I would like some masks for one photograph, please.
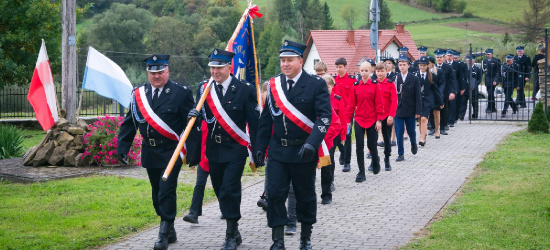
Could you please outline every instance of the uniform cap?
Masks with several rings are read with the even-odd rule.
[[[428,60],[434,64],[436,63],[436,61],[434,57],[432,56],[428,56]]]
[[[406,62],[410,63],[411,60],[408,56],[404,55],[400,55],[398,61],[401,62]]]
[[[147,66],[147,68],[146,68],[148,72],[160,72],[164,70],[165,68],[169,63],[169,61],[170,55],[160,54],[154,54],[144,59],[143,62],[146,62]]]
[[[232,52],[227,51],[219,49],[214,49],[210,55],[209,63],[208,66],[213,67],[222,67],[231,64],[232,59],[235,54]]]
[[[506,56],[506,60],[513,60],[514,59],[514,55],[510,54],[507,54]]]
[[[388,61],[391,61],[395,66],[395,59],[392,57],[387,57],[383,58],[384,63],[385,62]]]
[[[398,49],[399,53],[406,53],[410,50],[405,46],[402,47]]]
[[[446,55],[453,55],[454,57],[455,51],[451,49],[450,49],[446,51]]]
[[[524,46],[519,46],[515,48],[517,49],[515,50],[524,50]]]
[[[488,54],[493,54],[493,49],[486,49],[485,53]]]
[[[302,44],[288,40],[285,40],[279,52],[280,53],[279,57],[293,57],[298,56],[303,57],[303,54],[307,46],[304,44]]]
[[[422,56],[418,61],[419,64],[427,64],[425,65],[429,64],[429,60],[427,56]]]
[[[437,56],[435,57],[440,57],[444,55],[445,55],[446,51],[443,49],[438,49],[434,51],[434,54]]]
[[[372,65],[376,65],[375,61],[372,59],[367,59],[366,61]]]
[[[471,60],[475,60],[475,55],[466,55],[465,59],[468,60],[473,59]]]
[[[427,47],[423,46],[422,46],[418,48],[418,51],[421,53],[426,53],[428,49]]]
[[[461,53],[459,51],[455,51],[454,53],[454,57],[460,57]]]

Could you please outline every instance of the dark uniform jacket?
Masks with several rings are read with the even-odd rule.
[[[272,94],[269,95],[265,108],[261,115],[258,130],[258,135],[256,139],[257,146],[257,150],[265,152],[269,145],[268,158],[287,163],[303,163],[298,154],[298,153],[304,142],[310,144],[318,149],[325,136],[330,124],[332,116],[330,97],[327,86],[324,80],[318,77],[309,75],[302,69],[302,74],[293,87],[291,93],[288,93],[287,79],[285,75],[281,74],[281,82],[282,88],[291,104],[314,123],[311,135],[304,131],[283,114],[278,107]],[[291,145],[283,146],[281,139],[294,140],[297,144]],[[303,143],[299,143],[300,139]]]
[[[157,131],[146,122],[141,123],[137,121],[144,119],[142,114],[137,104],[132,105],[121,126],[118,137],[117,154],[124,154],[128,153],[138,129],[143,137],[141,157],[142,166],[146,168],[166,168],[177,146],[178,142],[165,137]],[[161,93],[152,108],[155,113],[163,121],[176,133],[180,136],[187,125],[187,115],[194,105],[192,91],[188,88],[182,85],[169,80],[164,87]],[[196,138],[200,138],[200,133],[193,131],[186,142],[187,153],[187,163],[198,163],[200,159],[192,157],[197,153],[200,157],[200,144],[196,144]],[[152,101],[152,91],[150,82],[139,86],[145,86],[146,97],[150,104]],[[178,157],[176,164],[182,165],[181,158]],[[138,118],[133,116],[137,113]],[[132,111],[136,107],[135,113]],[[137,91],[136,87],[133,91]]]
[[[254,148],[255,144],[254,141],[258,124],[259,116],[259,112],[256,92],[254,86],[246,82],[239,80],[232,75],[229,75],[232,79],[225,94],[220,102],[228,115],[233,121],[242,131],[246,132],[246,128],[247,122],[252,146],[252,152],[255,152]],[[208,123],[208,131],[206,145],[206,156],[209,161],[221,163],[229,162],[248,157],[248,153],[247,148],[243,146],[233,139],[228,133],[214,118],[211,108],[205,100],[203,112]],[[202,92],[202,85],[196,99],[199,100]],[[210,91],[215,91],[215,82],[213,82]],[[200,122],[194,124],[200,125]]]
[[[519,72],[517,74],[518,80],[518,86],[522,88],[524,87],[525,83],[525,77],[530,78],[531,70],[531,58],[528,56],[524,54],[521,58],[518,55],[514,56],[514,58],[513,63],[516,64]]]
[[[445,86],[443,92],[442,92],[444,101],[449,99],[449,97],[450,93],[454,93],[456,95],[458,88],[458,84],[456,78],[456,76],[453,70],[452,66],[447,63],[443,63],[441,66],[441,69],[445,78]],[[440,67],[437,65],[436,63],[436,67]]]
[[[428,77],[426,73],[425,79],[422,79],[420,71],[418,71],[416,75],[418,77],[421,88],[422,108],[428,108],[432,109],[439,106],[443,105],[443,98],[441,93],[437,85],[435,79],[436,81],[435,77],[432,73],[432,81],[431,85]]]
[[[518,65],[514,63],[510,64],[512,65],[504,64],[502,66],[502,87],[505,88],[514,88],[518,87]]]
[[[409,73],[406,77],[405,82],[403,82],[402,74],[398,74],[396,82],[397,84],[397,88],[398,104],[397,108],[396,117],[413,117],[417,114],[420,115],[422,108],[421,86],[418,78],[413,74]]]
[[[482,77],[482,70],[478,67],[474,65],[472,68],[471,75],[469,81],[470,91],[474,92],[472,93],[477,93],[478,91],[478,87],[481,83]]]
[[[493,87],[492,83],[495,82],[499,83],[500,79],[500,77],[501,61],[497,58],[492,57],[494,58],[488,59],[484,59],[482,62],[482,69],[485,75],[485,83],[486,87],[489,83]]]
[[[437,70],[437,75],[432,73],[433,83],[434,84],[437,86],[442,97],[442,100],[444,100],[444,96],[445,97],[443,93],[444,93],[446,87],[445,76],[442,70],[436,67],[434,67],[434,70]],[[448,99],[448,96],[447,97]]]
[[[459,92],[466,89],[466,82],[465,78],[467,73],[467,67],[464,63],[457,61],[453,61],[451,65],[455,74],[456,79],[457,83],[457,92]]]
[[[539,76],[538,77],[539,71],[539,66],[537,62],[542,59],[545,59],[545,54],[543,54],[539,53],[533,57],[532,63],[531,67],[532,65],[534,72],[533,70],[534,75],[532,76],[536,79],[534,80],[537,81]]]

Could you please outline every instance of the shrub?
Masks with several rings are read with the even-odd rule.
[[[467,6],[467,5],[466,1],[462,0],[458,0],[460,1],[456,1],[452,4],[454,5],[453,8],[455,12],[459,13],[463,13]]]
[[[98,120],[92,124],[88,125],[90,132],[84,135],[84,144],[86,147],[83,156],[91,156],[90,164],[96,164],[100,165],[115,164],[119,163],[116,153],[119,129],[124,117],[117,116],[115,117],[107,116],[104,117],[98,117]],[[132,146],[128,155],[128,164],[133,165],[141,165],[141,146],[142,138],[139,134],[135,136]]]
[[[7,124],[0,124],[0,159],[5,159],[19,157],[24,153],[24,146],[22,145],[23,141],[22,129],[18,128],[15,126]]]
[[[531,117],[531,118],[528,123],[528,131],[532,133],[549,133],[549,128],[550,126],[548,121],[546,117],[545,116],[543,102],[539,102],[535,107],[535,108]]]

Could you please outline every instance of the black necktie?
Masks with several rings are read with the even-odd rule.
[[[425,80],[425,75],[426,74],[422,73],[422,79]]]
[[[289,86],[288,89],[289,94],[293,86],[294,82],[294,81],[290,79],[288,80],[287,81]]]
[[[152,99],[153,106],[155,103],[155,102],[158,98],[159,89],[157,87],[154,91]]]
[[[217,93],[219,97],[220,101],[222,99],[223,95],[223,85],[219,84],[216,84],[216,88],[218,93]]]

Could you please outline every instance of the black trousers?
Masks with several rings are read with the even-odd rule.
[[[196,183],[194,189],[192,200],[190,208],[190,213],[192,213],[198,216],[202,216],[202,206],[204,197],[205,185],[206,185],[209,174],[210,173],[204,170],[199,166],[197,166],[197,174]]]
[[[513,111],[517,111],[517,105],[518,104],[514,103],[513,97],[512,99],[513,92],[515,88],[511,87],[506,87],[504,88],[505,92],[505,103],[502,112],[502,114],[505,114],[507,112],[508,106],[511,106]]]
[[[472,108],[472,116],[476,117],[478,116],[479,108],[478,97],[478,93],[477,86],[469,95],[465,95],[462,100],[462,106],[460,112],[460,117],[464,117],[467,112],[467,109],[470,95],[472,96],[472,100],[471,104]]]
[[[288,196],[290,183],[292,183],[296,199],[296,211],[297,221],[303,223],[312,224],[316,223],[317,203],[315,188],[316,169],[317,161],[306,163],[287,163],[276,160],[271,157],[268,161],[269,168],[267,168],[269,181],[268,188],[269,198],[267,212],[268,226],[272,228],[286,225],[288,220],[285,203]]]
[[[221,212],[225,219],[230,220],[239,220],[241,217],[240,209],[242,193],[241,179],[244,168],[247,159],[245,158],[234,161],[222,163],[209,161],[209,167],[212,184],[216,195],[217,196]]]
[[[487,96],[488,94],[487,102],[488,100],[487,109],[489,111],[497,111],[496,107],[494,91],[495,91],[496,86],[492,84],[492,78],[489,83],[486,80]]]
[[[518,86],[521,88],[517,90],[516,105],[526,106],[525,97],[525,87],[526,83],[524,77],[523,77],[519,79],[518,80]]]
[[[322,168],[321,169],[321,188],[322,192],[321,194],[321,198],[332,198],[332,193],[330,188],[332,183],[334,180],[334,175],[335,167],[334,158],[335,148],[334,146],[329,150],[330,156],[331,164]],[[335,143],[332,145],[336,145],[337,142],[338,144],[340,139],[338,135],[333,141]]]
[[[372,160],[377,159],[378,155],[377,144],[378,138],[378,134],[375,127],[377,125],[375,124],[368,128],[364,128],[360,126],[356,121],[353,127],[355,127],[356,145],[356,150],[358,165],[360,171],[364,171],[364,165],[365,167],[364,159],[365,155],[364,154],[364,139],[365,133],[367,136],[367,146],[372,156]]]
[[[147,168],[147,172],[148,176],[152,189],[152,197],[153,205],[155,209],[157,215],[160,216],[162,221],[174,222],[177,210],[177,197],[176,193],[177,187],[177,182],[181,166],[182,165],[175,164],[171,173],[166,181],[162,181],[162,175],[164,174],[165,168]]]
[[[340,144],[340,142],[334,145],[338,145],[338,150],[340,151],[341,155],[340,157],[344,156],[344,163],[346,164],[350,164],[351,160],[351,147],[352,143],[351,134],[352,134],[350,130],[350,133],[346,135],[345,145]],[[351,122],[353,125],[353,118],[352,116]]]
[[[450,104],[449,111],[449,124],[455,124],[458,119],[462,102],[463,97],[464,96],[459,94],[461,93],[457,93],[454,100],[449,101],[449,106]]]
[[[381,127],[382,136],[384,140],[384,152],[385,158],[389,158],[391,155],[391,137],[392,133],[393,125],[394,124],[390,125],[387,124],[387,118],[388,120],[387,116],[382,122],[382,129]]]
[[[466,90],[464,93],[464,94],[461,99],[460,107],[458,115],[459,118],[464,118],[467,110],[467,107],[469,99],[469,94]]]

